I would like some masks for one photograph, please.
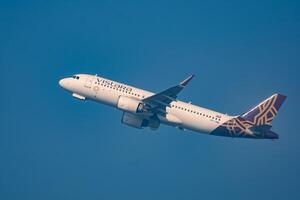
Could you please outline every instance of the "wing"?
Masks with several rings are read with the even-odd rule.
[[[195,75],[191,75],[180,83],[180,84],[167,89],[163,91],[153,95],[144,99],[143,100],[144,103],[150,106],[152,111],[156,111],[160,112],[165,113],[165,109],[172,101],[176,101],[177,97],[177,95],[181,92],[183,88],[185,88]]]

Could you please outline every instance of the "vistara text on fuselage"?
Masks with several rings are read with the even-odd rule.
[[[163,91],[158,93],[154,93],[111,80],[96,75],[78,74],[73,76],[65,78],[59,81],[60,86],[71,93],[73,97],[82,100],[91,100],[117,108],[123,112],[122,123],[137,128],[143,128],[148,127],[152,130],[158,129],[161,123],[178,128],[182,130],[186,129],[201,133],[206,133],[211,135],[220,136],[259,139],[279,139],[278,135],[271,130],[272,126],[272,122],[286,97],[280,94],[274,94],[244,114],[236,116],[231,116],[178,100],[177,96],[187,85],[194,76],[194,74],[180,83]]]

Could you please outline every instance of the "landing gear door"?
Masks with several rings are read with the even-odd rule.
[[[87,78],[84,86],[87,88],[91,88],[92,86],[93,81],[95,77],[93,76],[87,76]]]

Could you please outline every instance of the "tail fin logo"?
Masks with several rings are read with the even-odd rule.
[[[273,95],[244,114],[237,117],[235,117],[224,123],[213,131],[211,134],[218,135],[236,137],[255,137],[252,135],[247,134],[247,130],[255,127],[257,129],[259,126],[264,127],[269,127],[269,130],[263,131],[266,136],[270,137],[270,132],[271,124],[276,115],[277,115],[278,111],[286,98],[286,96],[278,94]],[[274,139],[274,133],[272,136]]]
[[[275,94],[270,97],[252,109],[248,112],[240,116],[242,118],[245,120],[243,124],[253,126],[256,125],[262,125],[266,124],[270,125],[277,114],[282,104],[286,98],[286,96],[278,94]]]

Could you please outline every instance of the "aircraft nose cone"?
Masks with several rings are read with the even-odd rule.
[[[59,85],[63,88],[65,88],[66,84],[65,82],[67,81],[65,79],[61,79],[59,82]]]
[[[73,83],[71,78],[64,78],[62,79],[58,81],[60,82],[58,82],[60,86],[64,89],[68,91],[72,91],[73,89]]]

